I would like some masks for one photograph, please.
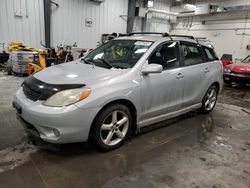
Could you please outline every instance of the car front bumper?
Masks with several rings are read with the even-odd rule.
[[[38,136],[45,141],[53,143],[62,143],[83,142],[88,140],[89,133],[91,125],[94,119],[100,108],[80,108],[75,105],[71,105],[64,107],[50,107],[42,105],[42,101],[33,101],[27,98],[24,94],[21,87],[17,92],[14,98],[13,105],[17,111],[17,117],[28,131],[34,135]]]
[[[246,83],[250,83],[250,74],[242,73],[225,73],[223,74],[224,80],[229,81],[235,82]]]

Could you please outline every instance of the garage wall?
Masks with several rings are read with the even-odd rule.
[[[94,48],[101,39],[101,34],[106,33],[118,32],[125,33],[127,24],[126,20],[127,16],[120,16],[123,15],[127,15],[128,5],[128,0],[107,0],[102,3],[96,3],[89,0],[52,0],[60,5],[57,9],[54,5],[52,5],[51,40],[54,47],[62,43],[67,44],[72,44],[75,42],[77,42],[78,47],[89,48]],[[85,26],[85,20],[87,17],[93,21],[92,27]]]
[[[156,32],[169,32],[170,28],[169,19],[170,19],[169,15],[165,15],[157,13],[152,13],[152,18],[148,20],[149,26],[149,31]],[[162,10],[169,11],[170,13],[170,0],[155,0],[154,2],[154,6],[151,8]]]
[[[21,41],[28,45],[34,46],[36,47],[40,47],[40,41],[44,41],[44,29],[43,0],[0,0],[0,43],[4,42],[6,44],[5,47],[12,41]]]
[[[145,31],[158,32],[169,32],[170,28],[169,19],[170,19],[168,15],[165,15],[157,13],[149,13],[146,26]],[[170,0],[154,0],[154,6],[151,8],[158,9],[168,11],[170,11]],[[142,18],[137,17],[135,20],[133,30],[136,31],[142,31]],[[137,6],[141,6],[142,5],[142,1],[138,1],[141,3],[137,3]]]
[[[250,54],[250,51],[245,48],[250,42],[250,13],[247,11],[237,11],[239,12],[219,13],[212,16],[196,16],[192,18],[191,17],[187,18],[182,18],[178,19],[178,24],[174,25],[172,33],[177,34],[192,35],[198,37],[206,37],[211,40],[217,52],[219,57],[225,53],[233,54],[233,59],[240,59],[245,57]],[[249,5],[250,1],[242,0],[236,1],[220,1],[216,3],[218,4],[227,6],[240,5]],[[243,35],[244,32],[247,35]]]

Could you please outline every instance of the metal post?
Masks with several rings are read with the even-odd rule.
[[[135,16],[135,10],[136,4],[136,0],[129,0],[128,3],[128,10],[127,25],[127,33],[131,33],[133,31],[133,27]]]
[[[146,31],[147,23],[147,13],[146,13],[144,18],[142,20],[142,31]],[[146,8],[147,8],[148,2],[148,0],[144,0],[143,3],[143,7]]]
[[[46,47],[50,47],[51,45],[51,34],[50,36],[51,32],[50,34],[51,29],[50,31],[51,21],[51,0],[44,0],[44,18],[45,34],[45,45]]]

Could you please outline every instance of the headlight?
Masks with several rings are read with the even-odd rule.
[[[231,71],[231,69],[227,68],[225,68],[224,71],[224,73],[230,73]]]
[[[86,98],[90,95],[91,89],[86,87],[85,88],[81,88],[65,90],[59,92],[55,94],[50,97],[45,101],[44,100],[43,105],[55,107],[60,107],[65,106],[76,103],[77,102]]]

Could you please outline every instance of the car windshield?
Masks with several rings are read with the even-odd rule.
[[[110,69],[111,68],[118,68],[125,69],[133,67],[142,56],[148,49],[152,43],[152,42],[147,41],[129,40],[113,40],[99,47],[91,52],[86,57],[82,59],[85,63],[90,64],[101,67]]]
[[[246,57],[242,62],[245,63],[250,63],[250,55]]]

